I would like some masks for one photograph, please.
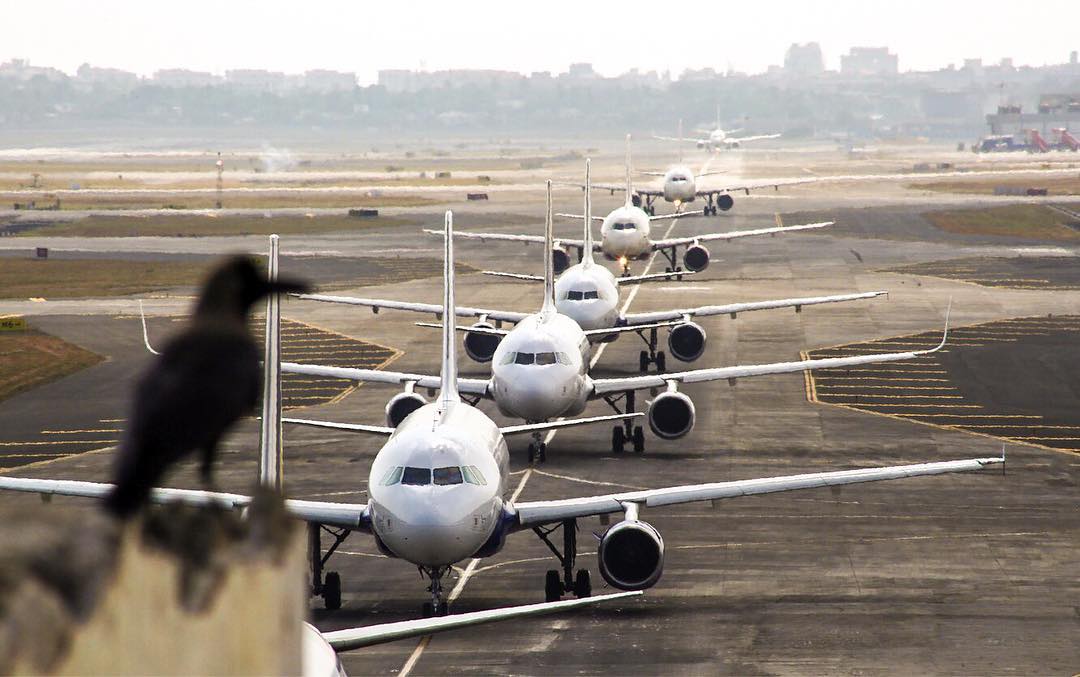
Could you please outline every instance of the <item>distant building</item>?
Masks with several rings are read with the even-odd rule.
[[[377,83],[392,92],[411,92],[435,88],[481,87],[496,88],[520,83],[526,78],[522,74],[510,71],[473,69],[434,71],[412,71],[400,69],[379,70]]]
[[[1078,65],[1078,51],[1074,49],[1070,54],[1069,64],[1073,65]]]
[[[593,69],[592,63],[574,63],[569,66],[566,76],[571,79],[595,79],[600,77],[598,73]]]
[[[286,77],[283,72],[249,69],[226,70],[225,78],[228,83],[244,89],[266,92],[279,92],[286,89]]]
[[[890,53],[887,47],[853,47],[847,55],[841,56],[841,74],[855,76],[893,76],[898,74],[898,59],[897,55]]]
[[[28,60],[22,59],[14,59],[0,65],[0,78],[9,78],[26,81],[39,76],[54,82],[66,80],[68,77],[65,73],[55,68],[31,66]]]
[[[356,75],[352,73],[316,69],[305,72],[303,79],[303,87],[313,90],[322,91],[351,91],[357,87]]]
[[[77,70],[76,77],[82,83],[92,85],[99,85],[121,89],[131,89],[139,84],[139,78],[137,74],[119,69],[94,67],[84,62]]]
[[[797,76],[815,76],[824,73],[824,62],[820,45],[816,42],[809,42],[804,44],[793,43],[786,51],[783,68],[786,73]]]
[[[221,83],[222,79],[208,72],[195,71],[184,69],[163,69],[155,72],[153,76],[153,83],[165,87],[183,88],[192,87],[204,87],[213,86]]]

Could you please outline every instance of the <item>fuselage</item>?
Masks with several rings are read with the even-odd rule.
[[[689,167],[680,165],[672,167],[666,171],[663,180],[663,196],[666,201],[680,204],[694,201],[696,197],[696,183],[694,173]]]
[[[548,421],[563,416],[579,414],[584,410],[588,394],[586,376],[590,346],[581,327],[572,319],[553,310],[549,313],[530,315],[518,324],[502,339],[493,356],[491,383],[493,398],[502,414],[534,422]]]
[[[486,544],[500,525],[508,472],[508,449],[500,430],[483,412],[463,402],[449,404],[445,414],[439,413],[439,403],[423,405],[403,420],[377,455],[371,467],[368,488],[371,527],[380,542],[395,555],[419,566],[442,567],[472,556]]]
[[[612,211],[605,217],[601,227],[601,247],[605,256],[613,260],[625,257],[630,260],[640,258],[650,253],[650,221],[648,216],[641,208],[631,205],[624,205]]]
[[[555,282],[555,305],[560,314],[571,317],[584,331],[614,327],[618,319],[619,290],[614,274],[605,267],[591,262],[587,263],[583,262],[566,269]]]

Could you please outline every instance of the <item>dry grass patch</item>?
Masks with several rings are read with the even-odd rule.
[[[63,377],[102,361],[103,357],[48,334],[34,330],[17,332],[0,332],[0,401],[14,394]]]
[[[270,218],[244,215],[188,214],[178,211],[176,215],[144,217],[127,215],[94,215],[78,220],[49,223],[19,232],[20,236],[131,237],[140,236],[174,236],[267,235],[275,233],[285,235],[330,233],[359,231],[377,227],[393,227],[413,224],[407,219],[393,217],[355,218],[344,215],[320,215]],[[46,211],[42,218],[48,218]]]
[[[1080,232],[1068,225],[1072,221],[1068,216],[1041,205],[1017,204],[990,208],[938,211],[926,213],[926,217],[933,225],[947,232],[971,235],[986,235],[1057,241],[1080,241]]]
[[[0,260],[0,298],[93,298],[137,294],[184,286],[193,286],[200,282],[213,262],[144,261],[98,259],[49,259],[45,260],[5,258]]]

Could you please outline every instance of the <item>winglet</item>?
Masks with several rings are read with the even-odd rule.
[[[950,297],[946,312],[943,334],[941,341],[938,346],[926,352],[930,353],[935,352],[943,348],[947,340],[948,334],[952,300]]]
[[[549,179],[546,184],[547,196],[546,201],[544,259],[544,299],[540,312],[541,318],[545,319],[556,312],[554,301],[554,287],[553,252],[554,245],[553,228],[552,183]]]
[[[448,210],[445,214],[444,239],[444,294],[443,317],[442,360],[440,394],[440,412],[444,414],[452,404],[461,401],[457,389],[456,346],[455,284],[453,242],[453,218],[452,211]],[[546,257],[551,258],[550,247]]]
[[[587,158],[585,169],[585,186],[586,186],[584,202],[584,234],[582,252],[582,261],[583,265],[588,266],[594,263],[593,253],[592,220],[591,193],[591,159]]]
[[[160,353],[153,348],[149,339],[146,319],[142,301],[140,298],[139,303],[140,314],[144,343],[145,346],[149,352],[155,355],[160,355]]]
[[[281,403],[280,328],[280,294],[271,292],[267,297],[265,312],[264,365],[260,437],[259,485],[281,493],[283,486],[283,459]],[[270,236],[270,247],[268,257],[268,280],[273,283],[278,277],[279,236],[275,234]]]

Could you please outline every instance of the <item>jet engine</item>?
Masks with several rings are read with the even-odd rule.
[[[661,535],[651,524],[634,519],[619,522],[610,527],[600,539],[598,550],[598,562],[601,575],[608,584],[622,590],[642,590],[652,587],[661,577],[664,560],[664,545]]]
[[[650,428],[658,437],[668,440],[678,439],[686,435],[693,429],[696,418],[696,411],[692,400],[685,394],[671,390],[658,395],[651,403],[648,410],[648,420]]]
[[[483,363],[491,360],[495,351],[501,340],[500,336],[485,333],[466,331],[464,339],[464,347],[467,354],[474,361]],[[485,322],[479,322],[470,327],[478,329],[495,329],[492,324]]]
[[[571,259],[570,255],[566,249],[560,246],[554,246],[552,253],[553,270],[556,275],[560,274],[572,265]]]
[[[694,244],[687,248],[683,258],[683,263],[687,270],[694,272],[699,272],[704,270],[708,267],[710,259],[710,254],[707,248],[700,244]]]
[[[698,149],[702,149],[706,148],[709,144],[707,142],[703,141],[698,141],[696,144]]]
[[[691,362],[699,358],[703,353],[706,342],[706,332],[701,326],[693,322],[688,321],[675,325],[669,330],[668,343],[669,352],[677,359],[684,362]]]
[[[414,392],[402,392],[390,399],[386,406],[385,410],[387,425],[395,428],[410,414],[414,411],[427,403],[424,397]]]
[[[723,211],[727,211],[731,209],[734,203],[734,201],[731,195],[725,193],[716,196],[716,206]]]

